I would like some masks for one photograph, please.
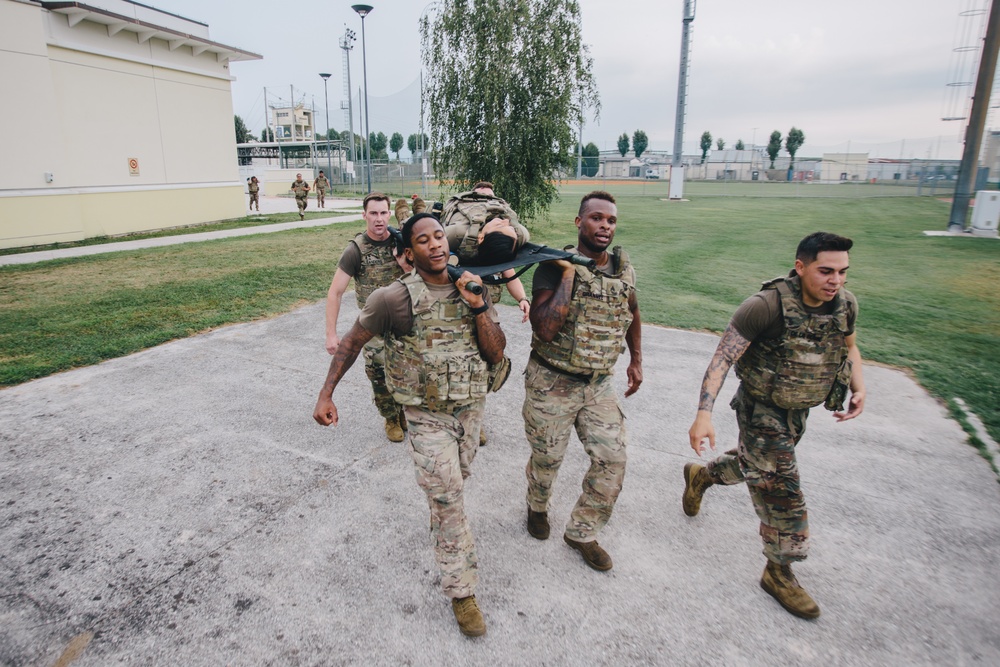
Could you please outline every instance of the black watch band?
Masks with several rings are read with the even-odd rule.
[[[489,309],[489,305],[485,303],[481,306],[476,308],[471,308],[471,311],[474,316],[487,312]]]

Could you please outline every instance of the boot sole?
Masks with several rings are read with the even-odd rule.
[[[687,463],[684,467],[683,472],[685,483],[685,488],[682,497],[682,508],[685,514],[690,517],[697,516],[700,511],[700,501],[698,504],[693,510],[689,510],[688,503],[687,504],[688,493],[692,485],[692,471],[695,464],[691,463]]]
[[[814,620],[820,616],[820,611],[818,608],[815,613],[807,612],[792,607],[787,604],[779,597],[777,593],[766,584],[764,579],[760,579],[760,584],[761,588],[779,603],[786,611],[795,616],[805,620]]]

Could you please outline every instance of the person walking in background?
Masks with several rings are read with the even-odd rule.
[[[298,173],[295,180],[290,187],[294,194],[296,203],[300,217],[300,220],[304,218],[304,211],[306,210],[308,202],[308,195],[310,188],[309,184],[302,179],[302,174]]]

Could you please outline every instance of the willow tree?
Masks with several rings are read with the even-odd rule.
[[[598,116],[599,102],[588,47],[582,43],[579,3],[572,0],[440,0],[432,17],[425,17],[421,22],[422,58],[425,69],[425,99],[429,118],[434,171],[452,178],[458,187],[466,187],[480,180],[492,181],[498,194],[506,199],[522,218],[531,219],[547,209],[558,194],[552,181],[559,169],[576,162],[571,152],[586,110]]]

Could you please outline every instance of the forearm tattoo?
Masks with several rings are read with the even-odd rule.
[[[729,371],[733,365],[748,349],[750,342],[739,334],[730,323],[725,331],[714,355],[704,375],[699,401],[699,410],[712,411],[714,404]]]
[[[481,356],[489,363],[494,364],[499,362],[502,357],[506,344],[506,338],[500,326],[489,317],[489,311],[476,315],[476,329],[477,343]]]
[[[339,344],[332,360],[324,385],[331,393],[349,368],[353,365],[363,347],[373,336],[356,324],[345,338]]]

